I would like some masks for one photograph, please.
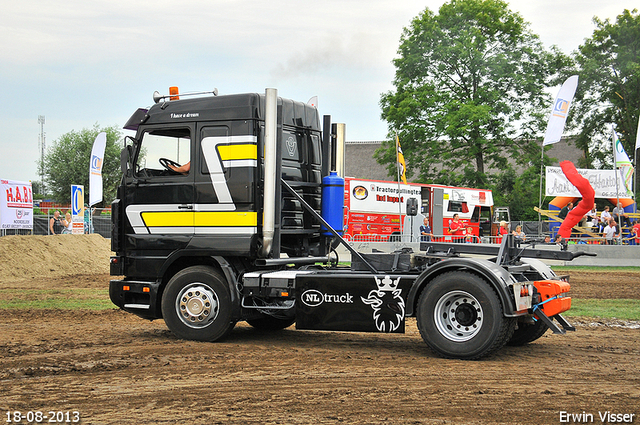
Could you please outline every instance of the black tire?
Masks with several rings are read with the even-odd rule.
[[[285,318],[279,318],[275,317],[265,314],[264,313],[261,317],[248,319],[247,323],[257,330],[268,332],[271,332],[281,330],[287,328],[295,323],[295,317]]]
[[[231,319],[232,315],[231,295],[226,281],[214,268],[206,266],[193,266],[180,271],[172,277],[164,291],[161,306],[164,320],[168,327],[178,338],[202,341],[216,341],[222,339],[233,329],[235,322]]]
[[[513,334],[511,338],[507,343],[507,345],[512,346],[522,346],[534,341],[538,339],[543,336],[545,332],[549,329],[547,325],[540,320],[537,320],[534,324],[522,323],[518,323],[518,327]]]
[[[515,319],[504,317],[501,303],[494,289],[483,278],[468,272],[453,271],[442,274],[429,283],[419,298],[416,314],[418,328],[424,341],[433,352],[442,357],[460,359],[478,359],[488,356],[504,346],[511,337],[516,323]]]

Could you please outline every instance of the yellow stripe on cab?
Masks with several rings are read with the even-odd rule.
[[[240,160],[253,159],[257,159],[257,144],[233,144],[231,145],[218,145],[217,148],[220,155],[220,159],[223,161]]]

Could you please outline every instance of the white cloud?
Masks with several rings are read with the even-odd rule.
[[[150,105],[153,90],[165,92],[170,85],[177,85],[184,91],[219,89],[221,94],[251,91],[263,92],[265,87],[277,87],[280,95],[304,101],[318,94],[321,114],[332,114],[334,121],[347,123],[347,137],[352,140],[382,139],[386,133],[386,125],[380,119],[379,94],[390,90],[395,70],[391,62],[396,55],[401,32],[426,6],[436,12],[444,0],[408,0],[401,2],[382,0],[323,0],[312,2],[293,0],[189,0],[181,2],[165,0],[151,2],[136,0],[33,0],[26,2],[5,2],[0,30],[0,81],[3,99],[0,115],[0,178],[19,180],[37,179],[35,163],[38,153],[38,115],[46,115],[47,142],[51,143],[66,132],[92,126],[96,122],[104,126],[124,123],[136,108]],[[556,44],[568,54],[593,32],[592,16],[614,19],[624,8],[632,8],[630,1],[599,1],[513,0],[510,7],[520,13],[546,45]],[[13,159],[21,152],[27,158],[20,163]]]

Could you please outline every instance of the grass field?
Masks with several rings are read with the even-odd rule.
[[[608,271],[627,272],[633,272],[640,273],[640,267],[633,267],[629,266],[627,267],[605,266],[553,266],[551,267],[557,274],[562,274],[571,271],[596,271],[604,273]]]
[[[59,309],[72,310],[77,309],[102,310],[116,308],[111,302],[108,295],[108,289],[58,289],[36,290],[26,290],[13,289],[9,290],[0,290],[0,309]]]
[[[578,299],[572,299],[572,304],[571,309],[562,314],[568,317],[575,317],[580,316],[600,318],[614,319],[632,320],[636,321],[640,320],[640,301],[632,299],[590,299],[586,300]]]
[[[57,309],[72,310],[76,309],[95,310],[104,310],[116,308],[110,301],[107,289],[60,289],[38,290],[23,290],[14,289],[10,290],[0,290],[0,309]],[[563,314],[570,317],[582,316],[598,318],[633,320],[640,320],[640,301],[631,299],[597,299],[578,299],[572,298],[572,309]]]

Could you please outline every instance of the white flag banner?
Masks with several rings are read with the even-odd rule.
[[[605,170],[577,169],[578,173],[588,180],[595,191],[595,197],[608,199],[615,198],[631,198],[624,187],[624,183],[621,176],[613,170]],[[582,196],[578,190],[573,184],[569,182],[560,167],[546,167],[546,171],[545,196],[580,197]],[[616,193],[616,177],[618,180],[618,193]]]
[[[622,178],[624,186],[629,196],[633,195],[631,188],[634,168],[628,156],[625,151],[623,146],[616,132],[612,128],[612,142],[614,143],[615,165]]]
[[[547,128],[543,142],[543,146],[556,143],[560,141],[564,128],[569,109],[577,87],[578,81],[578,75],[575,75],[568,78],[561,87],[553,105],[551,113],[549,117]]]
[[[96,138],[93,145],[90,161],[89,192],[89,206],[99,203],[103,200],[103,186],[102,173],[104,154],[106,143],[106,133],[101,131]]]
[[[639,118],[637,133],[636,139],[635,150],[640,149],[640,115]]]

